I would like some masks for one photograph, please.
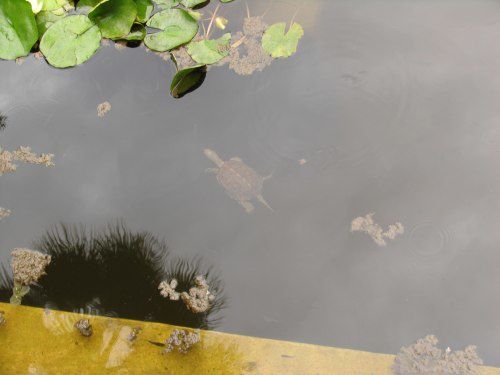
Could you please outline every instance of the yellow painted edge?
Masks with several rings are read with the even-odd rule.
[[[314,374],[391,374],[391,366],[394,360],[394,355],[259,338],[209,331],[201,331],[201,342],[193,347],[188,354],[173,353],[161,354],[162,348],[150,342],[163,343],[172,330],[180,327],[163,324],[93,316],[56,311],[47,311],[37,308],[0,303],[0,309],[5,312],[5,324],[0,327],[0,374],[97,374],[101,373],[156,374]],[[72,326],[80,318],[90,318],[94,333],[90,338],[83,337]],[[136,340],[131,342],[127,338],[133,327],[142,328]],[[484,367],[482,373],[488,375],[500,374],[500,368]]]

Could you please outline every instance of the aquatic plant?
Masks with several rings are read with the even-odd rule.
[[[34,248],[51,256],[51,261],[45,270],[46,274],[34,285],[23,299],[23,304],[41,307],[48,307],[65,311],[86,312],[132,319],[162,322],[196,328],[212,328],[219,322],[226,303],[221,278],[209,267],[204,267],[202,258],[186,259],[172,256],[164,242],[149,232],[132,232],[123,224],[111,225],[100,231],[90,231],[81,226],[77,227],[61,224],[45,234],[34,244]],[[190,311],[181,303],[166,299],[158,293],[158,285],[164,280],[177,279],[180,290],[188,290],[197,275],[204,275],[216,297],[208,311],[197,314]],[[14,282],[4,266],[0,275],[0,300],[8,301]]]
[[[179,98],[199,87],[204,81],[207,65],[214,65],[225,59],[229,66],[239,74],[249,74],[270,64],[273,58],[288,57],[295,53],[299,40],[303,34],[303,28],[297,23],[292,23],[287,33],[285,23],[278,23],[251,35],[250,32],[238,33],[236,40],[229,32],[215,39],[209,39],[214,26],[224,31],[229,21],[223,17],[217,15],[221,3],[228,3],[233,0],[220,0],[205,30],[203,15],[195,10],[210,4],[209,0],[136,0],[1,0],[0,5],[0,34],[0,59],[21,61],[31,50],[44,56],[48,63],[57,68],[67,68],[82,64],[93,56],[101,46],[103,38],[115,40],[115,46],[128,43],[136,46],[142,42],[150,50],[162,53],[169,52],[175,57],[175,49],[183,48],[194,62],[188,66],[178,63],[178,59],[173,59],[178,69],[172,80],[170,90],[173,97]],[[239,46],[246,49],[245,57],[240,57]],[[198,32],[202,27],[204,31],[203,36]],[[253,18],[248,14],[247,20]]]

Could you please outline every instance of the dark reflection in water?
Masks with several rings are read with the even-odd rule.
[[[23,300],[23,304],[32,306],[45,307],[68,311],[74,311],[132,319],[161,322],[189,327],[209,329],[215,327],[222,317],[221,313],[226,303],[221,279],[211,268],[204,266],[202,258],[185,259],[172,256],[167,248],[165,242],[149,232],[131,232],[124,224],[110,225],[103,231],[88,231],[82,226],[70,226],[63,224],[43,235],[34,245],[37,250],[51,255],[52,260],[46,271],[47,273]],[[181,301],[171,301],[162,297],[157,289],[161,281],[174,278],[178,280],[178,291],[189,290],[193,285],[193,281],[196,275],[204,275],[216,299],[209,310],[205,313],[196,314],[189,311]],[[12,280],[4,266],[0,279],[0,301],[8,302],[12,288]]]
[[[7,116],[6,116],[2,113],[0,111],[0,131],[4,130],[7,124]]]

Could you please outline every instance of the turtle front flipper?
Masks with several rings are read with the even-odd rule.
[[[273,212],[274,212],[273,208],[266,202],[262,195],[258,195],[257,197],[256,195],[257,200]]]
[[[245,209],[247,213],[250,213],[254,211],[254,206],[251,202],[247,201],[239,201],[239,202]]]

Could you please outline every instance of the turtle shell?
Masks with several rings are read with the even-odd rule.
[[[263,186],[263,178],[254,170],[241,161],[237,160],[228,160],[221,166],[217,175],[217,178],[219,182],[225,189],[230,197],[238,201],[247,201],[261,194]]]

